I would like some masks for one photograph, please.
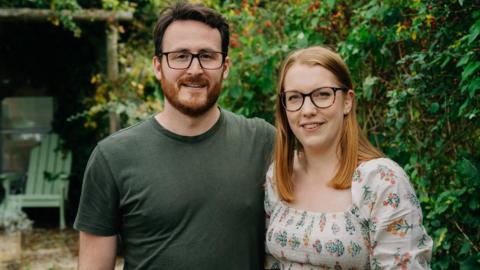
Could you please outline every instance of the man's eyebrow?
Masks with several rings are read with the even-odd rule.
[[[184,48],[175,48],[177,49],[173,49],[168,52],[184,52],[197,53],[214,52],[218,52],[214,49],[210,48],[203,48],[199,50],[196,52],[192,52],[191,50]]]

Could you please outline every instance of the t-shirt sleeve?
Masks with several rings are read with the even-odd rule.
[[[263,139],[263,146],[264,152],[263,150],[265,160],[267,165],[271,163],[273,159],[273,153],[275,138],[275,127],[266,121],[262,119],[257,119],[262,127],[263,133],[262,131]],[[266,166],[265,169],[267,169]]]
[[[265,220],[266,228],[268,229],[270,221],[270,217],[274,210],[275,206],[278,202],[278,198],[274,184],[273,179],[273,175],[274,167],[272,163],[269,168],[266,175],[265,188],[265,198],[264,202],[265,212]],[[264,269],[279,269],[279,264],[277,260],[273,257],[268,249],[267,245],[265,243],[265,258]]]
[[[74,225],[75,229],[97,235],[104,236],[111,236],[118,233],[119,221],[118,207],[119,203],[119,194],[117,186],[107,160],[103,154],[98,144],[91,155],[86,167],[83,182],[82,190],[78,212]]]
[[[352,182],[352,194],[354,204],[358,207],[361,226],[371,254],[370,261],[371,269],[430,269],[430,262],[433,243],[422,224],[422,211],[418,200],[406,174],[400,166],[391,160],[384,158],[365,162],[355,171]]]

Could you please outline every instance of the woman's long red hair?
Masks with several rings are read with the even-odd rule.
[[[351,187],[352,177],[355,170],[361,162],[384,156],[381,152],[370,143],[366,137],[361,131],[357,121],[356,108],[356,103],[354,98],[350,113],[345,116],[339,145],[340,161],[339,159],[340,166],[335,176],[330,180],[329,185],[337,189],[346,189]],[[293,181],[292,183],[294,157],[295,151],[302,152],[302,146],[298,141],[289,126],[286,113],[281,103],[280,95],[277,95],[276,104],[276,139],[274,151],[275,176],[277,189],[280,198],[285,201],[290,202],[294,200],[293,193]],[[296,51],[289,55],[282,65],[278,87],[278,94],[284,91],[283,87],[286,73],[294,64],[311,65],[319,65],[327,69],[335,75],[341,86],[349,89],[353,89],[350,73],[346,65],[340,56],[336,53],[324,47],[316,46]]]

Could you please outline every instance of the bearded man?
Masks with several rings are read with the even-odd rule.
[[[164,110],[151,118],[116,133],[98,143],[89,160],[85,173],[79,210],[74,226],[80,233],[79,269],[113,269],[115,260],[117,235],[121,237],[126,269],[204,269],[208,270],[223,269],[263,269],[264,238],[263,184],[273,146],[274,128],[263,120],[244,118],[218,107],[217,100],[221,90],[222,82],[227,76],[231,63],[228,56],[229,28],[224,18],[217,12],[201,5],[179,3],[167,8],[162,12],[154,30],[155,52],[153,64],[156,77],[160,81],[165,98]]]

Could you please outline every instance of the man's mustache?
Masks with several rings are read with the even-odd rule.
[[[177,83],[179,86],[183,84],[197,84],[206,85],[207,87],[210,85],[210,81],[202,74],[198,74],[198,75],[189,76],[185,76],[180,78]]]

